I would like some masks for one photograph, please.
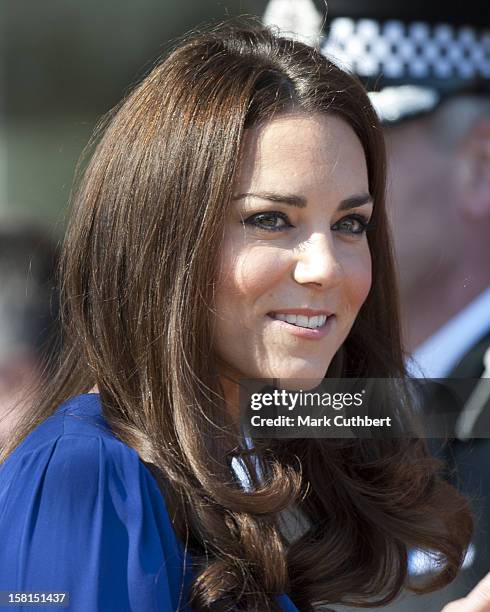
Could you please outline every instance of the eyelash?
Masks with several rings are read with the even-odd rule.
[[[289,227],[294,227],[290,222],[286,214],[278,211],[269,211],[271,212],[257,213],[247,218],[243,223],[262,229],[266,231],[274,232],[283,230]],[[343,233],[353,236],[361,236],[366,232],[374,229],[375,225],[374,223],[369,223],[368,218],[364,215],[358,213],[347,215],[334,224],[334,227],[347,219],[357,221],[360,225],[360,229],[357,231],[339,230]],[[258,222],[254,220],[258,217],[271,217],[280,218],[287,222],[288,226],[272,227],[268,227],[260,226]]]

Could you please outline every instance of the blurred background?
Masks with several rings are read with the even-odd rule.
[[[116,104],[132,84],[139,80],[167,47],[169,41],[197,25],[210,20],[244,13],[261,14],[266,3],[258,0],[142,0],[135,2],[116,0],[49,0],[43,1],[1,2],[2,42],[2,105],[1,132],[0,219],[23,219],[41,224],[47,231],[59,236],[63,230],[65,206],[69,195],[76,160],[90,135],[98,118]]]

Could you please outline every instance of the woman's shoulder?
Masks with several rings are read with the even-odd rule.
[[[100,497],[106,487],[110,487],[112,497],[118,490],[127,501],[128,496],[136,499],[146,489],[159,494],[155,499],[165,505],[154,478],[135,450],[117,438],[113,433],[104,418],[98,394],[85,394],[72,398],[64,403],[49,417],[33,430],[11,454],[0,467],[0,508],[14,497],[11,490],[14,484],[19,496],[25,496],[36,490],[45,496],[49,492],[59,499],[70,494],[79,495],[84,492],[86,497],[89,492]],[[48,490],[51,483],[55,484],[53,490]]]
[[[100,436],[117,440],[104,418],[100,398],[97,393],[86,393],[71,398],[63,403],[47,418],[32,431],[15,450],[12,456],[19,450],[27,452],[47,443],[51,442],[61,435],[94,436]]]
[[[149,609],[153,609],[153,598],[159,601],[158,609],[172,609],[182,580],[183,548],[173,530],[164,499],[152,474],[133,449],[116,438],[110,431],[102,415],[99,397],[93,393],[73,399],[63,405],[24,440],[7,459],[0,469],[0,537],[2,544],[0,555],[0,589],[14,589],[25,583],[33,590],[50,586],[59,590],[60,583],[78,599],[74,609],[109,609],[110,599],[117,590],[122,598],[118,609],[127,609],[128,601],[145,601]],[[80,564],[84,565],[84,585],[91,584],[86,596],[82,594],[78,583]],[[21,564],[16,567],[13,558],[21,559]],[[106,608],[100,601],[107,595]]]
[[[104,417],[99,395],[94,393],[89,393],[73,397],[59,406],[54,413],[37,426],[15,449],[0,467],[0,480],[20,463],[25,462],[27,456],[33,453],[40,455],[51,455],[54,446],[58,447],[60,452],[73,456],[78,455],[80,459],[89,459],[92,453],[92,446],[98,445],[106,458],[116,457],[120,459],[132,460],[136,465],[139,459],[135,450],[120,440],[114,435]],[[80,439],[78,444],[73,440]],[[94,439],[91,443],[87,438]]]
[[[91,393],[74,397],[60,405],[56,411],[29,433],[0,466],[0,510],[2,506],[2,499],[12,481],[21,478],[23,482],[32,482],[42,478],[45,470],[49,468],[50,474],[56,477],[55,472],[60,472],[59,478],[81,479],[85,476],[95,476],[103,466],[111,464],[117,465],[116,471],[109,472],[113,475],[122,470],[128,477],[128,471],[142,470],[145,477],[152,479],[150,472],[140,460],[135,450],[116,438],[104,418],[99,395]]]
[[[90,495],[100,501],[103,497],[108,490],[113,498],[113,491],[121,490],[121,496],[134,495],[143,488],[151,488],[156,485],[149,471],[133,449],[116,438],[103,417],[99,396],[95,394],[85,394],[73,398],[64,403],[49,417],[39,425],[17,446],[0,467],[0,514],[20,508],[25,508],[37,498],[36,508],[41,502],[44,507],[68,505],[80,497],[79,508]],[[92,512],[97,508],[92,503]],[[139,486],[134,488],[136,481]]]

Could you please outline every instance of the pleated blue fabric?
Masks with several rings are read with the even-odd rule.
[[[191,557],[174,532],[163,497],[152,474],[133,449],[116,438],[103,418],[99,394],[82,394],[61,405],[55,413],[32,431],[0,467],[0,591],[69,593],[69,612],[162,612],[179,610],[189,612],[188,593],[193,578]],[[285,593],[277,597],[283,611],[298,611]],[[0,606],[4,610],[33,610],[32,604]],[[64,609],[57,605],[44,605],[43,609]]]

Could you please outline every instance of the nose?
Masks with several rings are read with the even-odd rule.
[[[343,268],[334,247],[328,236],[323,233],[319,233],[303,242],[296,248],[296,263],[294,269],[294,279],[301,284],[310,284],[322,288],[332,287],[339,284],[343,275]]]

